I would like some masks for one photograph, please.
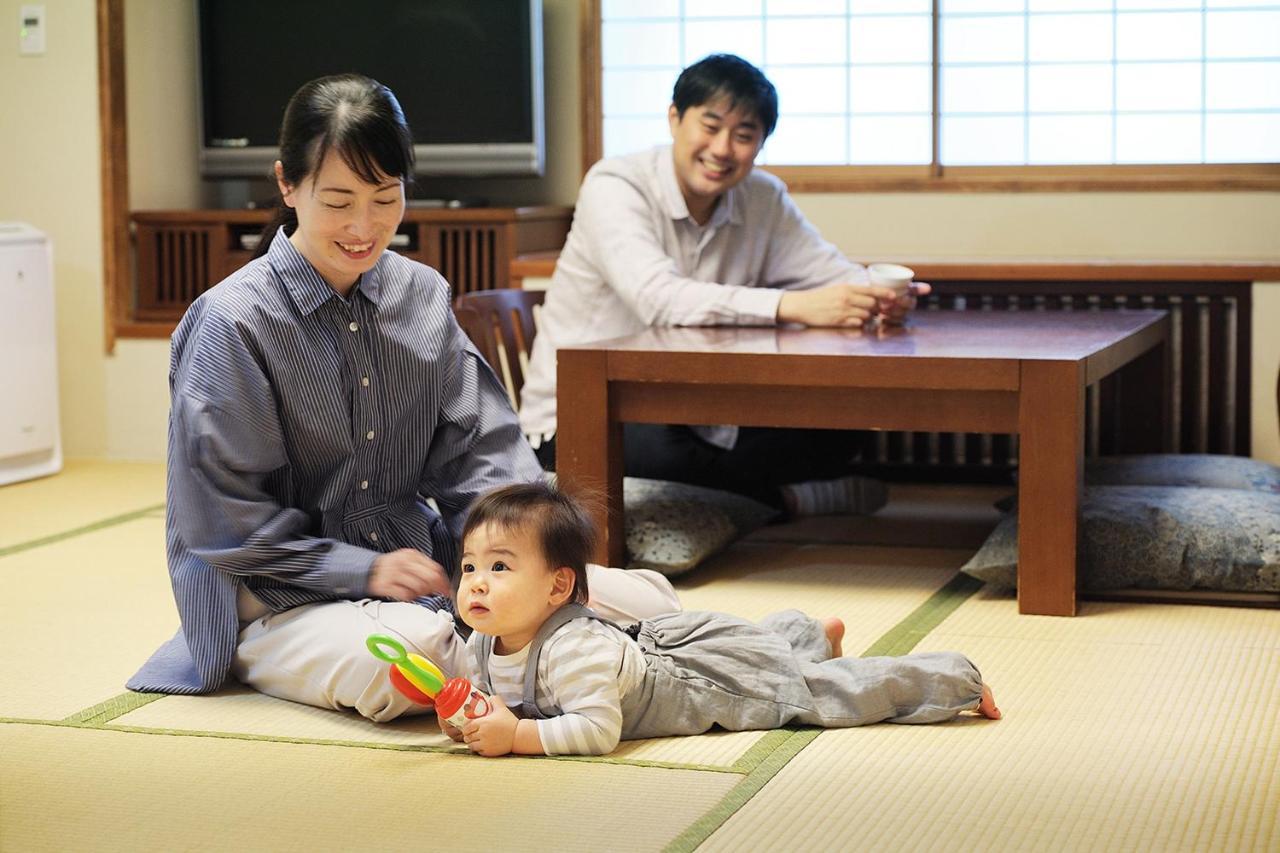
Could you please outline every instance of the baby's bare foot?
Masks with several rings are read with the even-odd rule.
[[[845,626],[842,620],[836,617],[829,617],[822,620],[824,631],[831,647],[831,658],[843,657],[842,642],[845,631]]]
[[[983,683],[982,688],[980,704],[976,710],[981,715],[990,719],[996,720],[1002,718],[1002,713],[996,705],[994,699],[991,689],[987,684]]]

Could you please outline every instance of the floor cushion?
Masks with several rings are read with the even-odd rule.
[[[1280,494],[1231,488],[1102,485],[1086,487],[1082,503],[1078,587],[1084,591],[1139,588],[1185,590],[1198,589],[1228,591],[1280,591]],[[1006,515],[962,571],[997,587],[1012,589],[1016,583],[1017,545],[1017,514]]]
[[[625,567],[631,569],[651,569],[671,577],[687,572],[737,539],[778,517],[781,511],[750,498],[726,491],[670,481],[631,477],[623,477],[623,493],[625,520]],[[545,475],[549,482],[555,484],[555,474],[551,471]]]
[[[1238,489],[1280,494],[1280,467],[1247,457],[1207,454],[1144,454],[1100,457],[1087,460],[1085,482],[1090,485],[1142,485],[1187,486]]]
[[[626,477],[623,484],[625,513],[626,567],[652,569],[671,577],[689,571],[733,541],[777,517],[780,513],[773,508],[752,499],[730,492],[668,481]]]

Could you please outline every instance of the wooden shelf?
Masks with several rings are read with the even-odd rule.
[[[1205,261],[1201,260],[1167,261],[1100,259],[1080,259],[894,258],[894,262],[910,265],[920,281],[972,280],[977,281],[1204,281],[1227,282],[1280,282],[1280,261]],[[514,279],[551,277],[559,254],[558,249],[520,254],[511,263],[510,275]]]
[[[118,329],[121,337],[142,329],[151,337],[157,328],[171,328],[196,297],[247,263],[254,254],[250,244],[271,218],[272,210],[136,210],[131,215],[136,275],[131,319]],[[408,209],[398,232],[408,243],[394,250],[439,270],[452,287],[455,297],[468,292],[511,286],[510,264],[518,255],[543,250],[559,250],[567,234],[573,210],[561,207],[522,207],[514,208]]]

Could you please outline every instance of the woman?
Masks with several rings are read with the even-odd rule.
[[[172,338],[166,548],[182,628],[127,684],[133,690],[202,694],[220,688],[229,673],[261,692],[321,707],[351,708],[376,721],[392,719],[414,707],[390,687],[383,667],[363,648],[370,633],[393,633],[447,670],[461,671],[464,649],[449,611],[455,549],[465,510],[475,496],[495,486],[542,476],[502,389],[452,318],[448,285],[436,271],[386,250],[405,212],[405,185],[413,176],[412,138],[391,90],[359,74],[321,78],[299,88],[285,111],[275,176],[283,201],[277,221],[264,232],[259,257],[193,302]],[[593,605],[625,618],[679,608],[670,584],[655,574],[599,569]]]

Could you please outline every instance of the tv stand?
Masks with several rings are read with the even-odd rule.
[[[270,209],[136,211],[132,213],[136,267],[134,320],[176,322],[195,297],[251,260],[257,237],[273,215]],[[468,207],[429,208],[410,205],[390,249],[438,269],[450,283],[455,297],[472,291],[511,287],[510,265],[517,255],[561,248],[568,233],[573,209],[547,206],[506,208]]]

